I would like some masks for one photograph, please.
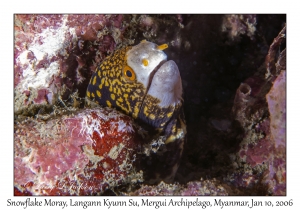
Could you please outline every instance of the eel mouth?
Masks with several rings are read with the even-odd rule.
[[[148,92],[148,91],[151,86],[153,78],[156,73],[161,67],[163,64],[167,62],[167,60],[162,60],[152,71],[149,76],[149,81],[146,91],[147,94]]]
[[[151,79],[150,87],[147,91],[147,95],[151,96],[159,100],[159,104],[157,104],[161,107],[165,107],[174,106],[177,104],[181,103],[182,95],[182,84],[180,74],[178,67],[174,61],[173,60],[170,60],[162,62],[157,66],[153,72]]]

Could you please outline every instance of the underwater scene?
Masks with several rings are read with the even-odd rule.
[[[205,196],[214,195],[247,196],[286,195],[286,14],[280,14],[140,14],[91,14],[85,15],[61,14],[14,14],[14,195],[107,195],[129,196],[152,195]]]

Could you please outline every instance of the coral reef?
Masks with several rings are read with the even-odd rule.
[[[272,189],[273,193],[277,195],[286,195],[286,71],[282,70],[276,79],[270,91],[267,95],[267,98],[270,115],[270,139],[271,143],[274,148],[271,158],[269,166],[269,170],[265,178],[265,182],[267,182],[270,189]]]
[[[69,115],[64,115],[62,118],[49,120],[46,122],[30,118],[15,125],[15,150],[14,173],[15,177],[14,182],[15,188],[22,193],[29,193],[33,195],[95,195],[100,193],[109,188],[134,182],[141,182],[143,178],[142,174],[136,171],[137,159],[137,153],[140,148],[140,137],[138,134],[138,128],[133,123],[132,119],[113,110],[106,108],[102,109],[86,109],[75,114]]]
[[[186,14],[182,15],[72,15],[15,15],[14,91],[15,105],[15,195],[59,194],[64,195],[89,195],[93,194],[128,195],[286,195],[286,106],[285,102],[286,70],[286,15],[269,14],[265,15],[190,15]],[[156,150],[161,146],[159,141],[149,142],[136,141],[145,135],[132,119],[112,110],[97,108],[84,108],[83,100],[91,77],[102,60],[120,47],[139,43],[143,39],[159,44],[167,43],[169,47],[163,51],[178,65],[183,85],[184,113],[187,126],[187,137],[180,164],[173,183],[150,184],[143,174],[147,168],[147,161],[139,156],[145,157],[147,152]],[[83,139],[81,134],[89,135],[97,126],[90,129],[80,129],[84,119],[98,118],[109,119],[111,113],[133,127],[133,132],[127,132],[128,142],[122,144],[134,149],[126,151],[129,157],[126,161],[135,166],[124,171],[118,171],[124,160],[110,164],[114,173],[110,173],[105,168],[104,159],[100,158],[93,143],[93,137],[97,145],[101,140],[96,136]],[[98,151],[105,156],[107,164],[111,159],[109,151],[121,143],[117,142],[107,145],[106,151]],[[80,184],[92,186],[91,190],[75,191]],[[60,186],[74,186],[74,191],[63,191]],[[49,163],[55,170],[48,170],[45,164],[49,162],[46,156],[54,161]],[[71,127],[69,119],[76,119],[78,128]],[[57,138],[51,134],[54,129],[56,136],[67,136]],[[66,161],[57,163],[57,157]],[[74,129],[72,136],[67,130]],[[74,139],[75,130],[79,137]],[[53,187],[52,194],[47,187]],[[70,150],[69,156],[64,154]]]
[[[233,113],[234,118],[240,123],[244,131],[244,135],[240,144],[240,149],[236,157],[235,167],[239,168],[243,167],[245,169],[235,172],[233,176],[229,179],[240,187],[249,188],[258,184],[265,187],[268,194],[277,195],[286,195],[286,140],[286,103],[285,52],[285,48],[280,54],[278,58],[275,57],[281,44],[285,38],[285,26],[275,39],[270,48],[266,60],[266,68],[261,69],[258,75],[255,75],[247,79],[237,90],[236,95],[234,100]],[[272,65],[276,68],[271,70]]]
[[[72,93],[78,90],[78,96],[83,98],[85,95],[85,90],[91,76],[97,65],[108,54],[113,51],[120,42],[124,29],[122,25],[122,15],[16,15],[15,18],[15,75],[14,79],[15,95],[15,113],[25,115],[34,115],[43,107],[51,108],[59,99],[67,100]]]
[[[164,196],[168,195],[181,196],[222,196],[228,195],[228,193],[225,188],[218,183],[218,181],[214,180],[208,181],[210,180],[204,180],[206,181],[200,180],[202,181],[194,181],[190,182],[185,185],[181,185],[177,183],[171,184],[167,184],[163,182],[162,182],[155,186],[142,185],[141,188],[133,192],[129,193],[129,195],[150,196]]]
[[[224,15],[222,27],[222,31],[227,33],[229,38],[232,40],[239,39],[241,38],[241,35],[245,34],[251,38],[253,40],[256,29],[257,18],[255,14],[253,15],[245,15],[247,14],[241,15],[235,14],[233,15]]]

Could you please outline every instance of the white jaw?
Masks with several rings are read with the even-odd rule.
[[[156,162],[149,166],[147,172],[150,178],[148,181],[151,182],[152,178],[156,181],[161,180],[171,182],[177,170],[182,152],[185,139],[186,129],[183,111],[182,87],[180,73],[178,68],[175,62],[171,60],[167,61],[167,55],[162,51],[169,46],[166,44],[158,45],[143,40],[142,42],[128,50],[125,57],[126,63],[123,69],[123,76],[135,76],[133,80],[127,82],[134,82],[132,88],[132,96],[133,102],[139,100],[135,104],[133,116],[141,125],[146,124],[152,141],[149,145],[158,145],[159,155]],[[152,159],[156,155],[157,151],[147,149],[146,160],[156,161],[156,158]],[[164,149],[160,149],[160,145],[164,145]]]
[[[162,107],[167,107],[171,105],[175,105],[174,106],[180,102],[182,98],[182,86],[181,79],[178,67],[174,61],[170,60],[170,61],[165,62],[157,71],[153,77],[150,88],[149,89],[148,94],[156,98],[160,99],[160,104],[158,104]]]

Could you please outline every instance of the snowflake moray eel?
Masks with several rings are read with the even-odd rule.
[[[171,183],[178,168],[182,152],[186,134],[186,126],[183,111],[182,85],[179,70],[175,62],[171,60],[167,61],[167,55],[163,52],[168,46],[167,44],[157,45],[151,42],[144,40],[135,46],[128,46],[117,50],[104,59],[92,76],[86,92],[86,100],[94,102],[102,106],[112,107],[125,113],[133,118],[138,122],[146,124],[154,130],[160,136],[162,136],[165,146],[164,150],[156,154],[152,154],[152,159],[145,162],[150,165],[145,168],[153,168],[148,172],[147,177],[154,182],[158,180],[163,180]]]

